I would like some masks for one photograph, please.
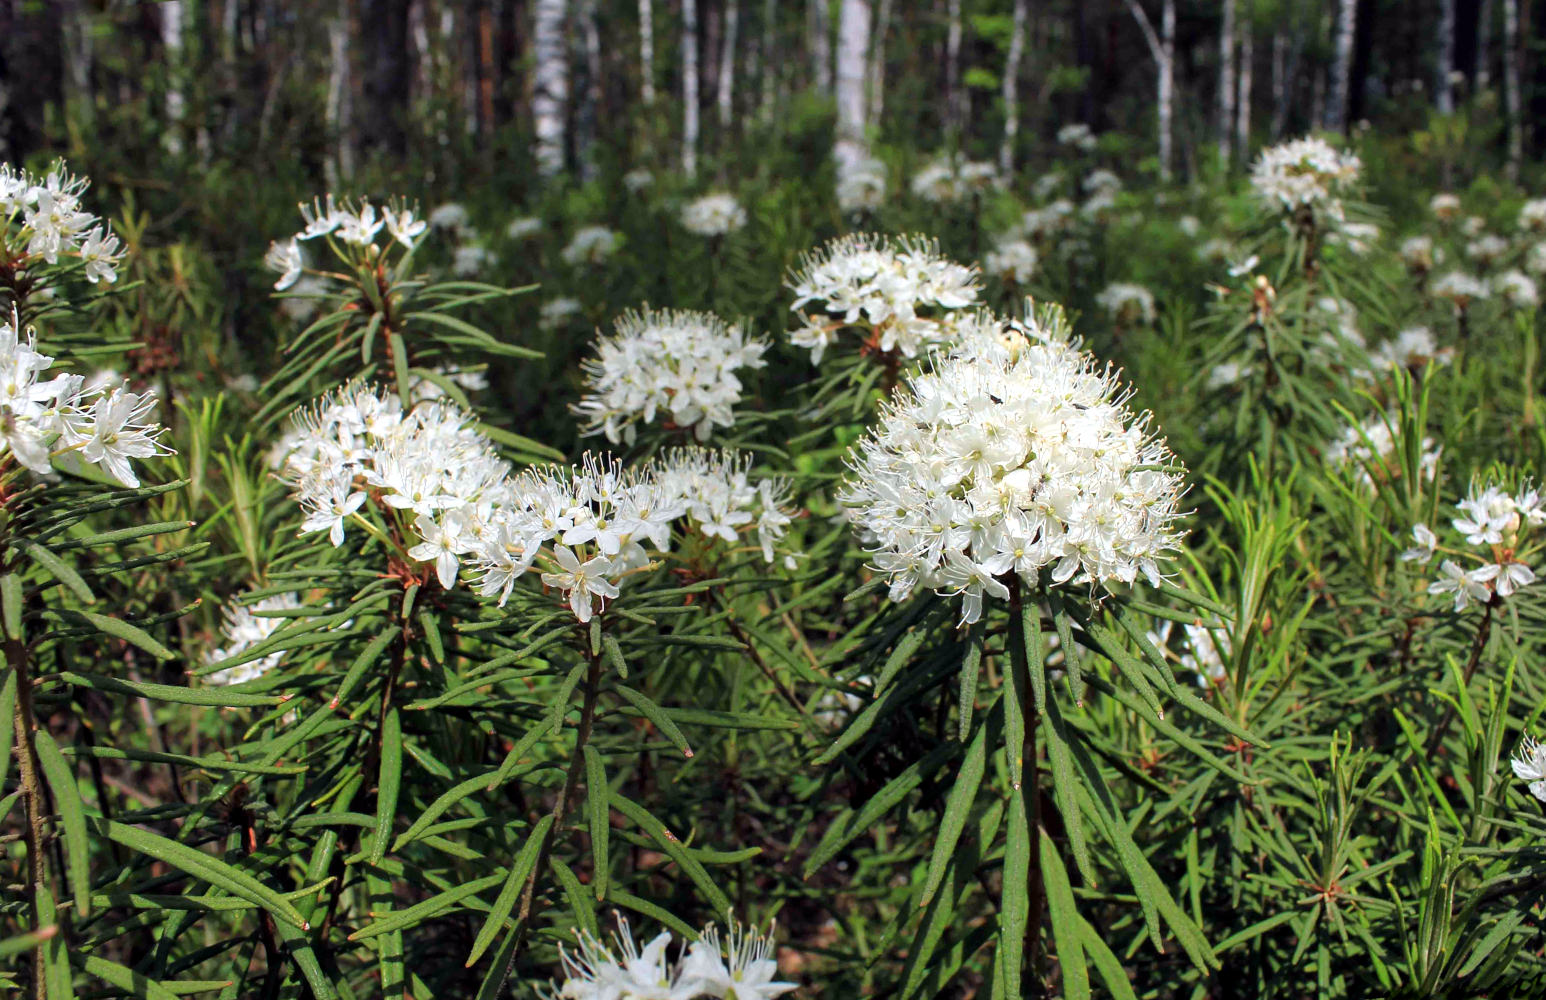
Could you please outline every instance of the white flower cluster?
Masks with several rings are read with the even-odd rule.
[[[1462,207],[1460,198],[1452,193],[1442,192],[1432,196],[1429,203],[1429,209],[1436,218],[1441,221],[1451,221],[1460,215]]]
[[[989,162],[965,160],[957,156],[941,156],[923,167],[914,176],[910,184],[913,195],[933,203],[952,203],[959,202],[974,194],[985,192],[1000,186],[1003,182],[995,165]]]
[[[1056,134],[1056,140],[1059,145],[1069,146],[1081,152],[1091,152],[1096,148],[1097,138],[1089,126],[1081,122],[1060,127]]]
[[[1035,248],[1027,240],[1006,236],[999,239],[985,257],[984,264],[985,271],[1005,282],[1023,284],[1030,280],[1037,267],[1039,256]]]
[[[887,171],[883,162],[872,157],[862,157],[850,162],[839,163],[835,194],[840,210],[846,213],[877,209],[883,201],[887,188]]]
[[[523,241],[534,237],[541,233],[544,227],[544,223],[540,218],[531,216],[520,216],[511,219],[505,229],[506,238],[515,241]]]
[[[1184,624],[1181,634],[1181,644],[1177,656],[1180,666],[1197,674],[1197,681],[1200,687],[1222,682],[1228,677],[1224,659],[1230,652],[1229,635],[1223,634],[1216,639],[1213,630],[1201,624]],[[1168,651],[1175,623],[1166,619],[1159,623],[1157,629],[1148,631],[1147,638],[1158,650]]]
[[[368,200],[336,199],[332,193],[322,198],[298,205],[305,226],[292,237],[271,243],[264,262],[281,275],[275,286],[276,290],[283,291],[295,285],[302,275],[304,262],[300,244],[321,237],[372,253],[381,251],[374,242],[384,229],[389,239],[410,250],[427,228],[427,222],[417,218],[413,210],[397,199],[391,199],[381,211]]]
[[[1493,289],[1502,301],[1511,308],[1523,310],[1534,310],[1539,304],[1539,295],[1536,281],[1519,270],[1511,269],[1494,276],[1492,283]]]
[[[650,424],[663,414],[677,427],[691,428],[699,442],[707,439],[714,427],[733,427],[733,408],[742,399],[742,385],[737,373],[742,368],[762,368],[767,342],[748,337],[742,327],[705,312],[647,309],[626,312],[615,321],[613,335],[598,338],[595,355],[583,362],[587,392],[572,411],[586,419],[585,433],[603,432],[612,443],[635,443],[638,423]]]
[[[42,178],[7,164],[0,164],[0,213],[5,250],[13,264],[26,265],[26,258],[38,258],[50,265],[57,265],[61,256],[79,258],[84,265],[84,277],[92,283],[116,281],[116,268],[123,255],[119,239],[113,235],[107,223],[82,208],[82,197],[90,181],[70,174],[62,161],[55,163]]]
[[[733,542],[740,531],[754,531],[765,558],[771,560],[792,516],[782,508],[788,489],[779,481],[750,482],[748,460],[732,454],[684,448],[636,473],[611,460],[589,455],[578,467],[546,467],[513,474],[466,412],[445,401],[422,403],[405,412],[395,396],[353,386],[321,401],[296,418],[277,447],[281,473],[305,513],[301,532],[327,531],[332,545],[341,545],[351,524],[392,544],[406,558],[433,571],[443,588],[453,587],[464,564],[474,572],[476,590],[505,602],[517,578],[533,568],[541,569],[543,585],[560,590],[580,622],[591,618],[597,601],[616,596],[621,578],[650,565],[644,542],[657,551],[668,550],[673,521],[684,517],[704,536]]]
[[[454,275],[460,278],[476,278],[498,263],[497,255],[482,245],[475,243],[464,243],[454,248],[451,268]]]
[[[1361,424],[1347,427],[1325,450],[1325,458],[1336,465],[1351,467],[1358,482],[1370,487],[1397,476],[1397,444],[1393,428],[1397,421],[1393,415],[1373,417]],[[1421,442],[1420,467],[1423,478],[1431,482],[1436,476],[1441,449],[1432,438],[1425,436]]]
[[[844,328],[861,328],[868,349],[916,357],[931,346],[951,342],[954,336],[948,313],[977,303],[979,290],[976,271],[941,256],[935,242],[919,237],[889,238],[856,233],[833,240],[814,252],[807,253],[787,284],[796,297],[791,309],[799,313],[805,323],[791,334],[791,344],[812,350],[812,364],[819,364],[825,351],[837,341]],[[818,304],[820,309],[804,313],[803,306]]]
[[[1045,239],[1068,227],[1075,215],[1077,209],[1071,200],[1060,198],[1038,209],[1029,210],[1023,214],[1020,228],[1026,236],[1032,239]]]
[[[1452,594],[1457,613],[1473,602],[1485,605],[1497,599],[1508,599],[1520,588],[1534,583],[1537,577],[1527,561],[1539,548],[1538,529],[1546,524],[1546,502],[1538,490],[1527,483],[1512,495],[1497,486],[1473,483],[1466,498],[1455,504],[1459,515],[1449,521],[1454,532],[1468,548],[1443,545],[1437,534],[1424,523],[1413,526],[1414,547],[1403,553],[1402,560],[1427,564],[1443,552],[1438,578],[1427,587],[1430,594]],[[1476,564],[1468,569],[1455,560]]]
[[[1526,201],[1521,207],[1518,218],[1518,226],[1522,231],[1534,233],[1546,232],[1546,198],[1534,198]]]
[[[652,186],[654,182],[653,172],[645,168],[636,168],[624,174],[622,179],[625,188],[629,193],[637,194]]]
[[[1517,752],[1510,760],[1512,770],[1516,777],[1527,782],[1529,793],[1539,800],[1546,802],[1546,747],[1527,734],[1523,739]]]
[[[1453,359],[1452,349],[1439,347],[1431,330],[1425,325],[1402,330],[1393,338],[1379,345],[1371,352],[1370,357],[1377,368],[1411,368],[1420,367],[1430,361],[1440,364],[1447,364]]]
[[[1465,247],[1465,255],[1483,269],[1488,268],[1509,251],[1509,242],[1494,234],[1482,234],[1467,243]]]
[[[1437,249],[1432,238],[1425,235],[1417,235],[1404,240],[1399,249],[1399,255],[1404,264],[1413,271],[1424,272],[1432,269],[1442,258],[1442,252]]]
[[[634,940],[627,920],[619,915],[613,948],[585,932],[577,932],[577,950],[560,949],[564,981],[559,986],[537,991],[544,1000],[690,1000],[709,997],[718,1000],[772,1000],[796,988],[795,983],[775,981],[778,971],[771,932],[767,936],[732,923],[723,941],[716,925],[704,928],[697,941],[679,947],[677,961],[668,958],[674,937],[664,930],[641,948]]]
[[[1526,253],[1523,266],[1527,271],[1539,276],[1546,276],[1546,242],[1533,244]]]
[[[720,192],[708,194],[695,199],[683,206],[681,213],[681,222],[684,228],[693,234],[705,237],[720,237],[743,228],[747,221],[747,212],[732,194]]]
[[[469,225],[469,213],[465,206],[460,203],[452,202],[438,205],[430,212],[427,220],[430,227],[436,230],[455,231],[466,229]]]
[[[1326,211],[1334,219],[1342,215],[1339,197],[1358,177],[1362,164],[1355,154],[1339,151],[1323,140],[1306,136],[1264,149],[1252,169],[1251,181],[1258,197],[1281,210],[1293,211],[1303,207]]]
[[[1167,447],[1148,433],[1148,416],[1129,412],[1118,374],[1060,338],[1066,321],[1054,313],[1037,324],[1014,324],[1017,340],[990,350],[975,344],[908,381],[850,460],[852,474],[839,495],[879,571],[889,577],[891,599],[902,602],[919,586],[962,598],[962,622],[979,620],[984,597],[1006,598],[1005,576],[1014,573],[1034,587],[1046,568],[1053,582],[1107,586],[1134,581],[1140,573],[1154,583],[1160,578],[1159,560],[1176,545],[1182,478]]]
[[[588,265],[593,266],[602,264],[612,256],[619,244],[617,233],[608,227],[597,225],[583,227],[577,230],[569,242],[560,252],[561,259],[570,266]]]
[[[1152,293],[1145,287],[1130,283],[1116,282],[1108,285],[1096,297],[1096,303],[1106,311],[1113,321],[1123,326],[1148,325],[1154,322],[1156,315],[1155,301]]]
[[[539,327],[549,331],[558,330],[566,325],[583,311],[582,304],[574,298],[561,296],[544,302],[539,309]]]
[[[1480,278],[1462,271],[1449,271],[1432,282],[1429,288],[1430,294],[1434,297],[1450,301],[1459,310],[1465,310],[1473,301],[1488,298],[1490,291],[1489,286]]]
[[[48,475],[57,467],[68,469],[80,462],[96,465],[117,481],[132,488],[140,485],[130,460],[171,453],[160,441],[164,428],[150,419],[157,402],[154,394],[137,394],[120,385],[87,387],[84,375],[59,374],[45,382],[39,380],[55,359],[36,350],[34,331],[24,330],[14,307],[9,321],[0,323],[0,463],[6,455],[35,474]]]
[[[224,645],[207,650],[204,659],[206,665],[214,664],[239,656],[268,637],[288,621],[286,617],[265,615],[260,613],[289,611],[301,608],[301,601],[295,593],[283,593],[263,598],[251,604],[238,604],[225,608],[222,630]],[[284,654],[279,651],[211,673],[204,682],[215,685],[234,685],[256,680],[280,663]]]

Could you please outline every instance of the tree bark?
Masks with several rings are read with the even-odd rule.
[[[1219,162],[1227,168],[1232,158],[1232,142],[1235,123],[1235,101],[1236,89],[1235,66],[1235,0],[1222,0],[1222,21],[1220,33],[1217,119],[1218,123],[1217,146]]]
[[[824,95],[831,93],[833,86],[833,67],[829,0],[807,0],[808,27],[811,37],[811,49],[815,87],[818,93]]]
[[[328,24],[330,54],[328,86],[325,107],[325,125],[333,152],[323,167],[328,188],[336,190],[353,175],[353,162],[349,59],[349,34],[346,8],[348,0],[341,0],[339,13]]]
[[[765,0],[763,10],[762,41],[762,74],[760,86],[758,117],[760,122],[767,124],[772,120],[777,96],[779,58],[776,47],[778,6],[776,0]]]
[[[1175,0],[1163,0],[1160,33],[1156,33],[1153,26],[1138,0],[1125,0],[1126,5],[1141,29],[1157,68],[1156,105],[1158,144],[1161,178],[1168,180],[1172,172],[1173,149],[1172,134],[1174,77],[1173,68],[1175,26]]]
[[[652,0],[638,0],[641,88],[641,99],[645,107],[652,107],[655,100],[653,32]]]
[[[1331,73],[1330,90],[1325,113],[1324,126],[1328,131],[1345,132],[1349,99],[1354,37],[1356,26],[1357,0],[1339,0],[1335,36],[1335,55]]]
[[[1019,107],[1018,92],[1020,65],[1023,55],[1028,9],[1028,0],[1015,0],[1013,9],[1011,35],[1002,85],[1005,119],[1004,131],[999,154],[999,168],[1006,179],[1013,173],[1015,146],[1019,129]]]
[[[893,0],[879,0],[871,41],[871,50],[869,56],[868,108],[865,119],[872,124],[878,124],[882,119],[884,107],[884,92],[886,76],[886,41],[893,18]]]
[[[964,98],[961,77],[961,48],[963,32],[962,25],[961,0],[947,0],[947,32],[945,52],[946,74],[945,86],[946,96],[946,130],[953,137],[959,137],[965,121]]]
[[[405,155],[407,148],[407,136],[405,128],[411,72],[408,62],[408,22],[406,5],[392,0],[361,0],[360,7],[363,105],[360,117],[362,147],[380,150],[393,157]]]
[[[1237,155],[1243,160],[1248,160],[1251,153],[1251,128],[1254,67],[1254,45],[1252,25],[1247,19],[1240,30],[1240,44],[1238,78],[1238,93],[1235,146]]]
[[[180,155],[183,149],[183,129],[186,105],[184,88],[185,68],[184,43],[184,10],[182,0],[166,0],[159,7],[161,37],[165,60],[166,80],[165,106],[166,126],[162,136],[164,149],[172,156]]]
[[[699,61],[697,29],[697,0],[682,0],[681,50],[682,56],[684,126],[683,135],[683,170],[689,178],[696,176],[697,162],[697,149],[700,131],[699,116]]]
[[[719,125],[723,133],[728,131],[732,124],[736,67],[736,51],[739,23],[739,0],[727,0],[724,17],[723,35],[716,95]]]
[[[575,127],[576,160],[581,178],[588,181],[594,179],[596,173],[595,152],[597,133],[598,112],[601,96],[601,52],[597,23],[596,0],[580,0],[577,12],[579,24],[579,40],[583,55],[583,78],[580,82]]]
[[[565,157],[565,116],[568,97],[568,58],[566,36],[567,0],[536,0],[534,24],[534,80],[532,106],[536,164],[540,176],[551,177],[563,171]]]
[[[1510,180],[1517,180],[1523,157],[1523,117],[1519,43],[1519,0],[1503,0],[1503,66],[1505,109],[1507,138],[1507,170]]]
[[[1479,92],[1489,87],[1491,82],[1490,50],[1492,24],[1494,13],[1493,0],[1482,0],[1479,11],[1477,29],[1475,83],[1475,90]]]
[[[836,57],[836,140],[833,151],[841,173],[866,157],[866,100],[865,96],[866,60],[870,40],[871,12],[869,0],[841,0]]]
[[[1451,76],[1454,66],[1456,19],[1456,0],[1440,0],[1440,15],[1438,27],[1437,62],[1435,81],[1435,97],[1437,109],[1442,113],[1448,114],[1454,111],[1453,86]]]

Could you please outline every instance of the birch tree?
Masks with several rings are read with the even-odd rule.
[[[729,129],[732,119],[736,66],[736,51],[739,22],[739,0],[727,0],[716,96],[719,123],[721,130]]]
[[[1007,177],[1013,172],[1014,149],[1019,127],[1018,83],[1028,17],[1028,0],[1014,0],[1011,34],[1002,84],[1002,95],[1005,111],[1005,126],[999,154],[1000,171]]]
[[[961,83],[960,53],[963,33],[961,11],[961,0],[947,0],[946,77],[946,129],[953,135],[959,135],[964,122],[964,96]]]
[[[1328,131],[1345,132],[1350,88],[1351,68],[1356,20],[1357,0],[1339,0],[1335,34],[1335,55],[1331,72],[1330,91],[1325,111],[1324,126]]]
[[[165,99],[166,128],[163,134],[163,146],[174,157],[182,152],[182,130],[185,106],[184,81],[185,68],[184,49],[184,10],[182,0],[165,0],[159,7],[161,32],[167,76]]]
[[[352,100],[349,82],[349,36],[347,14],[348,0],[341,0],[337,14],[328,24],[330,56],[328,86],[325,107],[325,122],[327,133],[333,145],[333,154],[325,163],[325,175],[329,189],[337,189],[343,185],[339,182],[353,177],[352,119]]]
[[[540,176],[551,177],[561,172],[564,165],[565,130],[565,114],[568,97],[568,56],[566,34],[567,0],[536,0],[533,38],[534,66],[532,108],[536,163]]]
[[[1250,140],[1252,104],[1254,47],[1252,25],[1247,18],[1241,27],[1238,76],[1239,88],[1236,123],[1236,152],[1243,159],[1249,158],[1251,149]]]
[[[866,57],[869,46],[871,26],[871,12],[869,0],[841,0],[836,57],[836,105],[837,117],[834,156],[842,173],[866,157]]]
[[[1478,15],[1476,49],[1475,91],[1479,92],[1491,85],[1491,34],[1494,11],[1493,0],[1482,0]]]
[[[1437,64],[1435,77],[1435,94],[1437,109],[1442,113],[1448,114],[1454,112],[1454,103],[1452,75],[1454,63],[1454,39],[1456,24],[1456,0],[1440,0],[1440,15],[1438,27]]]
[[[575,126],[576,159],[581,179],[592,180],[596,174],[595,149],[601,90],[601,50],[597,21],[596,0],[579,0],[578,14],[579,28],[579,41],[582,49],[584,73],[579,98]]]
[[[1218,120],[1217,148],[1219,160],[1227,167],[1231,159],[1231,146],[1234,124],[1236,84],[1234,55],[1235,47],[1235,0],[1222,0],[1222,22],[1220,34],[1217,114]]]
[[[652,0],[638,0],[639,37],[641,74],[641,99],[645,107],[652,107],[655,99]]]
[[[868,107],[866,118],[869,123],[880,123],[884,108],[884,94],[886,74],[886,43],[893,15],[893,0],[879,0],[871,36],[868,76]]]
[[[1158,34],[1138,0],[1123,0],[1139,25],[1157,68],[1156,105],[1158,144],[1161,178],[1169,180],[1172,170],[1173,75],[1175,20],[1175,0],[1163,0],[1161,15],[1161,27]]]
[[[1511,179],[1517,180],[1522,160],[1523,124],[1522,91],[1521,83],[1519,25],[1520,13],[1518,0],[1503,0],[1503,64],[1505,108],[1507,134],[1508,174]]]
[[[762,31],[762,62],[763,68],[760,87],[758,118],[764,124],[771,121],[776,101],[777,91],[777,68],[779,64],[776,48],[777,11],[777,0],[764,0]]]
[[[697,30],[697,0],[682,0],[681,49],[683,84],[683,109],[684,117],[683,140],[683,170],[689,178],[696,176],[697,160],[697,149],[700,131],[699,112],[699,60]]]
[[[808,0],[807,12],[815,85],[817,92],[824,95],[831,93],[833,85],[833,67],[829,0]]]

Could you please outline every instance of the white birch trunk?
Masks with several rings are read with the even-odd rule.
[[[1028,17],[1028,0],[1015,0],[1010,41],[1002,85],[1005,119],[1004,132],[999,153],[999,169],[1006,179],[1012,175],[1014,162],[1014,150],[1019,128],[1019,114],[1018,85]]]
[[[833,87],[833,65],[829,0],[808,0],[808,12],[815,85],[817,92],[822,95],[831,94]]]
[[[684,126],[683,135],[683,168],[688,177],[695,177],[697,165],[697,149],[700,131],[699,114],[699,60],[697,30],[697,0],[682,0],[681,50],[682,56]]]
[[[336,190],[353,175],[349,90],[349,36],[345,1],[344,8],[329,24],[330,66],[325,111],[325,126],[334,151],[325,164],[325,178],[329,188]]]
[[[1222,22],[1220,34],[1218,94],[1218,123],[1217,148],[1219,160],[1227,167],[1231,160],[1235,107],[1236,82],[1235,75],[1235,0],[1222,0]]]
[[[1331,72],[1330,93],[1325,113],[1324,126],[1328,131],[1345,132],[1350,90],[1351,68],[1356,22],[1357,0],[1339,0],[1338,13],[1335,34],[1335,55]]]
[[[534,60],[532,107],[536,162],[539,174],[544,177],[555,176],[563,170],[565,151],[565,114],[568,97],[568,58],[566,32],[567,0],[536,0],[533,38]]]
[[[652,0],[638,0],[641,88],[641,99],[645,107],[653,106],[655,99],[653,25]]]
[[[869,0],[841,0],[836,55],[836,76],[835,89],[837,118],[834,154],[841,174],[866,156],[866,101],[865,97],[866,57],[869,48],[871,11]]]
[[[595,0],[581,0],[579,13],[581,42],[583,47],[585,71],[585,86],[580,96],[580,105],[576,119],[576,157],[582,179],[591,181],[596,175],[595,146],[601,91],[601,52]]]
[[[1451,76],[1454,64],[1454,38],[1456,23],[1456,0],[1441,0],[1438,30],[1438,61],[1435,83],[1435,96],[1437,108],[1441,113],[1450,114],[1454,109],[1453,86]]]
[[[1519,44],[1519,22],[1520,14],[1518,0],[1503,0],[1504,33],[1503,52],[1503,68],[1508,160],[1508,176],[1516,181],[1522,161],[1523,115]]]
[[[736,51],[739,22],[739,0],[727,0],[716,97],[720,130],[729,130],[732,121],[736,67]]]
[[[1157,69],[1157,110],[1158,153],[1162,178],[1168,180],[1171,175],[1172,152],[1173,84],[1173,63],[1175,20],[1174,0],[1163,0],[1160,33],[1156,33],[1153,26],[1138,0],[1125,0],[1126,5],[1141,29]]]
[[[946,121],[947,131],[954,135],[959,135],[964,123],[964,95],[961,84],[960,54],[962,38],[961,0],[947,0],[947,16],[948,22],[946,48],[946,96],[947,106]]]
[[[1241,29],[1238,77],[1239,92],[1237,106],[1235,153],[1243,160],[1247,160],[1251,152],[1250,140],[1252,104],[1254,48],[1252,27],[1248,19]]]
[[[759,121],[766,125],[772,120],[777,94],[777,68],[779,64],[775,47],[777,16],[777,0],[765,0],[763,11],[762,40],[762,72],[758,114]]]
[[[167,87],[165,98],[166,129],[163,133],[163,147],[173,156],[179,155],[183,150],[182,133],[185,109],[184,78],[184,10],[182,0],[165,0],[159,7],[161,34],[166,59]]]
[[[886,72],[886,41],[892,20],[893,0],[879,0],[872,37],[869,59],[868,108],[865,120],[878,125],[882,118],[884,107],[884,95]]]

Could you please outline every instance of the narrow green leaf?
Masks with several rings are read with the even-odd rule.
[[[588,743],[584,749],[589,819],[594,875],[594,893],[598,901],[605,900],[608,883],[610,864],[609,846],[610,812],[608,801],[609,784],[606,777],[603,759],[598,751]]]
[[[59,812],[64,831],[68,874],[78,913],[84,919],[90,912],[90,851],[84,809],[74,771],[45,726],[40,726],[33,732],[33,741],[37,756]]]
[[[1080,920],[1068,875],[1054,841],[1044,833],[1040,838],[1040,870],[1047,903],[1053,938],[1062,975],[1063,995],[1066,1000],[1089,1000],[1090,988],[1082,943]]]
[[[619,694],[647,718],[688,758],[693,757],[693,752],[685,737],[672,719],[652,699],[640,692],[626,685],[618,684],[616,689]]]
[[[21,577],[15,573],[6,573],[0,576],[0,617],[3,621],[4,630],[7,637],[14,640],[23,640],[23,589]]]
[[[919,904],[925,907],[932,901],[946,874],[946,870],[956,852],[957,843],[967,822],[986,768],[989,744],[996,745],[1001,729],[1002,711],[997,706],[979,726],[960,764],[940,821]]]
[[[552,828],[554,816],[549,812],[534,826],[513,864],[501,890],[474,942],[465,965],[470,968],[483,955],[511,913],[524,885],[533,872],[538,857]]]
[[[95,595],[75,569],[48,549],[30,539],[19,539],[16,543],[29,558],[67,588],[83,603],[90,604],[95,602]]]
[[[681,843],[668,828],[645,809],[617,792],[608,790],[613,805],[662,849],[695,884],[708,902],[714,913],[722,917],[729,913],[730,907],[729,900],[708,875],[700,862],[686,851]]]
[[[76,955],[75,960],[82,971],[124,991],[138,1000],[179,1000],[178,994],[140,973],[96,955]]]
[[[380,770],[377,797],[377,811],[369,863],[373,867],[379,865],[385,855],[392,825],[396,816],[398,795],[401,780],[403,743],[399,710],[395,705],[389,708],[383,720],[380,744]]]

